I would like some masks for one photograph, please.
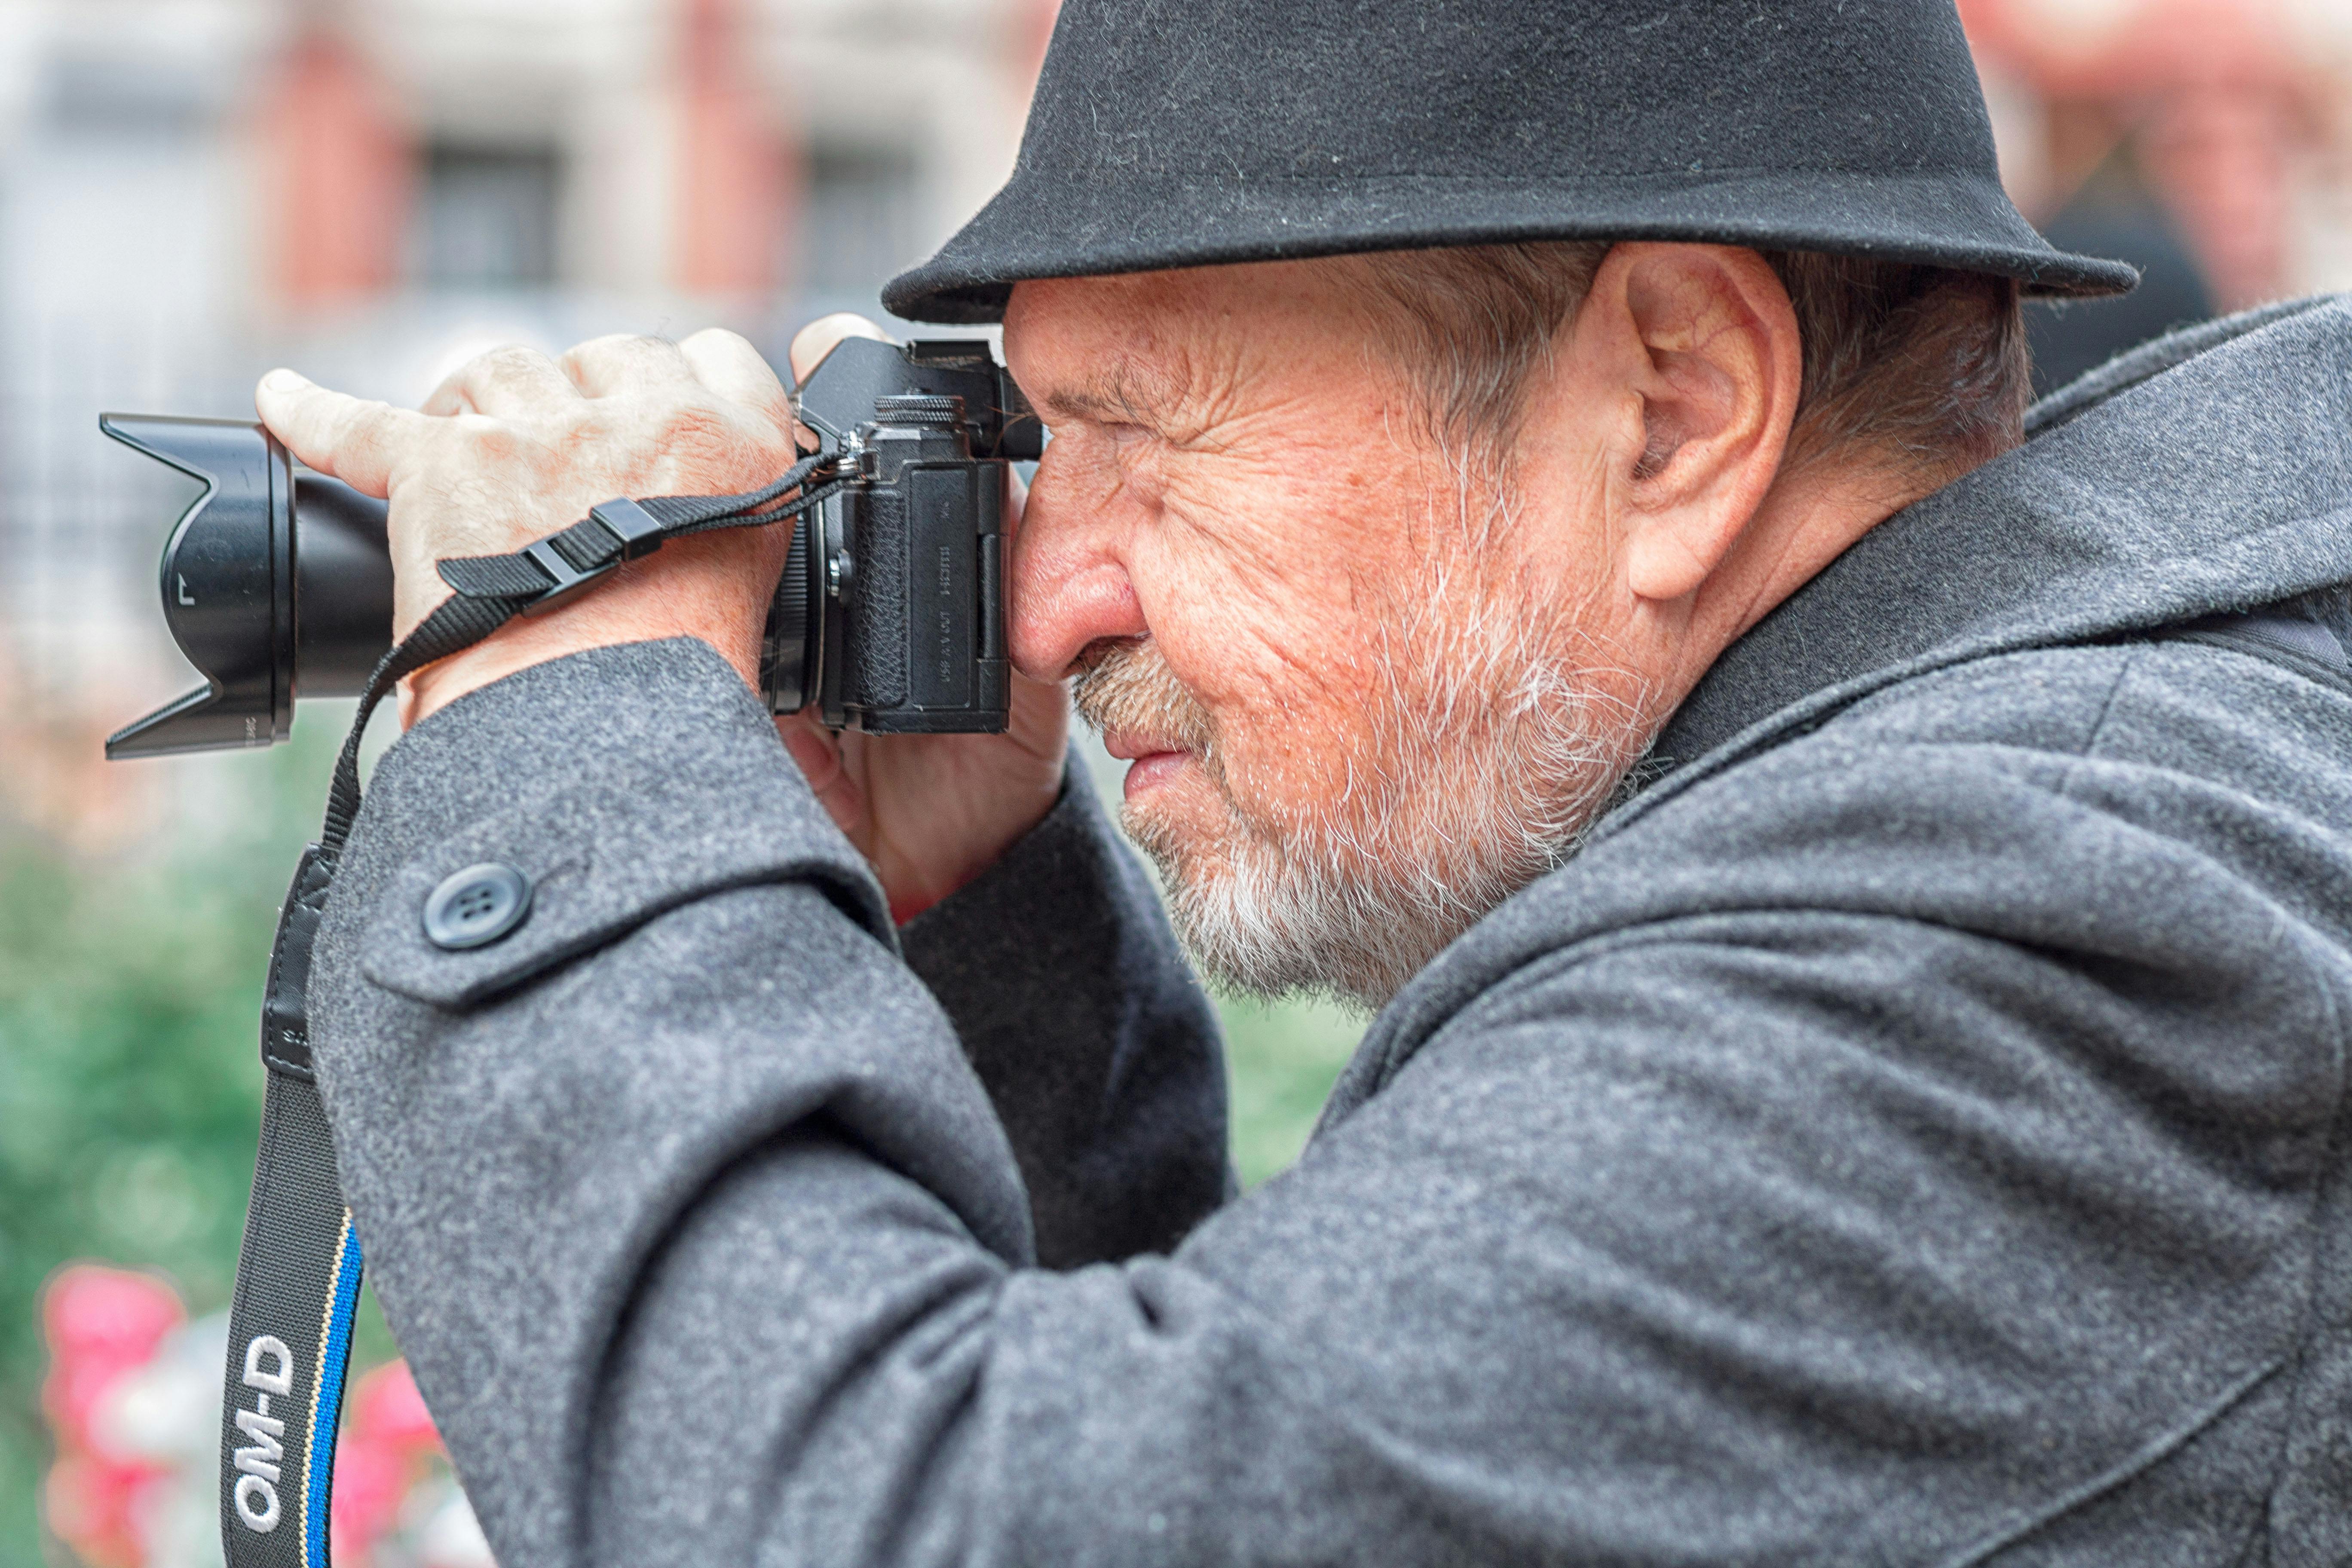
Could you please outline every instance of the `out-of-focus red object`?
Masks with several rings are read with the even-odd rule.
[[[68,1412],[76,1422],[87,1420],[89,1404],[106,1380],[151,1358],[164,1336],[184,1321],[184,1310],[172,1287],[150,1276],[89,1264],[73,1264],[58,1274],[42,1295],[43,1323],[53,1360],[48,1393],[64,1403],[51,1406],[53,1418]]]
[[[734,0],[679,0],[679,159],[674,265],[677,283],[693,292],[761,294],[777,288],[781,237],[798,202],[797,161],[788,155],[788,145],[767,99],[740,58],[744,33]]]
[[[55,1436],[56,1458],[44,1485],[44,1513],[52,1533],[89,1568],[147,1568],[151,1563],[185,1561],[190,1531],[208,1530],[219,1414],[220,1320],[189,1326],[180,1298],[168,1283],[145,1274],[84,1263],[59,1271],[43,1293],[42,1318],[51,1360],[42,1401]],[[366,1568],[375,1557],[425,1568],[483,1568],[488,1551],[443,1464],[438,1434],[405,1363],[394,1361],[360,1376],[349,1390],[335,1464],[330,1538],[337,1568]]]
[[[43,1292],[42,1317],[52,1364],[43,1388],[43,1406],[57,1438],[58,1456],[44,1489],[45,1512],[51,1531],[92,1568],[140,1568],[147,1555],[139,1525],[142,1495],[168,1479],[169,1469],[138,1456],[108,1452],[93,1419],[102,1398],[121,1379],[144,1366],[186,1315],[175,1290],[152,1276],[79,1263],[60,1271]]]
[[[298,308],[331,304],[384,289],[397,282],[415,179],[415,146],[392,89],[371,61],[333,31],[320,27],[299,36],[261,93],[254,122],[265,179],[265,211],[274,227],[267,241],[278,299]]]
[[[52,1468],[42,1494],[48,1528],[91,1568],[135,1568],[146,1560],[145,1543],[138,1526],[137,1495],[161,1473],[139,1468],[110,1465],[81,1456],[61,1456]]]
[[[440,1440],[425,1404],[404,1362],[393,1362],[376,1369],[359,1381],[349,1402],[349,1424],[352,1433],[406,1451],[431,1452],[438,1450]]]
[[[402,1505],[440,1449],[437,1433],[404,1361],[381,1365],[356,1383],[347,1400],[346,1422],[335,1461],[331,1524],[339,1562],[366,1554],[398,1522]]]
[[[345,1436],[336,1454],[331,1515],[332,1538],[338,1563],[348,1563],[363,1554],[394,1525],[412,1478],[412,1467],[406,1458],[391,1447]]]

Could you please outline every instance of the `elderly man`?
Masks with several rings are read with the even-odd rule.
[[[2322,1563],[2352,1555],[2352,1212],[2343,1019],[2352,1005],[2352,678],[2346,666],[2352,314],[2322,302],[2162,342],[2025,413],[2018,294],[2119,289],[2128,269],[2050,251],[2004,202],[1959,26],[1946,5],[1137,5],[1066,7],[1013,183],[961,236],[885,297],[909,317],[1003,323],[1008,363],[1053,431],[1011,557],[1017,712],[1002,737],[863,737],[771,720],[748,689],[784,529],[706,534],[415,675],[326,910],[310,990],[316,1056],[350,1202],[386,1310],[506,1568],[566,1563]],[[303,458],[391,499],[404,628],[440,597],[435,559],[517,549],[608,497],[743,491],[793,461],[785,395],[741,340],[708,333],[486,355],[408,414],[271,375],[260,409]],[[1381,1010],[1297,1169],[1243,1196],[1231,1187],[1216,1028],[1146,880],[1065,764],[1066,686],[1129,769],[1122,821],[1161,867],[1177,931],[1206,969],[1242,988],[1337,992]],[[494,860],[536,887],[527,917],[490,945],[445,951],[419,921],[436,885]]]

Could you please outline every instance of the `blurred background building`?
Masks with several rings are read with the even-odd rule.
[[[255,377],[281,362],[344,389],[412,405],[471,353],[504,341],[556,349],[592,334],[734,326],[782,361],[791,331],[827,310],[874,310],[877,284],[941,240],[991,193],[1010,165],[1055,0],[0,0],[0,1568],[78,1561],[110,1568],[214,1562],[208,1469],[217,1342],[258,1110],[253,1020],[276,898],[316,810],[347,705],[302,719],[282,752],[107,766],[102,734],[193,683],[155,615],[154,555],[187,487],[96,432],[100,409],[247,416]],[[2147,283],[2130,300],[2033,311],[2038,380],[2048,387],[2168,327],[2280,297],[2352,285],[2352,0],[1961,0],[2018,204],[2062,245],[2142,264]],[[480,1550],[381,1325],[369,1328],[336,1504],[339,1560],[386,1568],[478,1568]],[[1255,1181],[1287,1163],[1359,1030],[1354,1019],[1308,1005],[1227,1008],[1238,1164]]]
[[[2273,300],[2352,285],[2352,6],[2342,0],[1961,0],[2000,146],[2004,179],[2020,208],[2060,246],[2132,260],[2147,269],[2143,288],[2126,300],[2043,310],[2033,316],[2038,385],[2046,391],[2164,328]]]
[[[278,362],[352,391],[412,404],[472,351],[514,339],[554,349],[603,331],[683,332],[726,323],[781,354],[790,326],[830,308],[871,309],[879,281],[944,238],[1008,171],[1054,8],[1037,0],[0,0],[0,691],[15,713],[78,730],[182,679],[151,609],[148,561],[176,493],[173,483],[93,434],[100,408],[249,416],[251,381]],[[97,776],[71,765],[42,788],[89,832],[145,820],[142,804],[93,819],[90,802],[152,784],[170,770]]]

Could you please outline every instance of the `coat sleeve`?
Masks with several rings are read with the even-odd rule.
[[[1703,851],[1707,904],[1656,910],[1499,973],[1416,1045],[1284,1175],[1215,1211],[1170,1253],[1040,1268],[1014,1149],[939,998],[901,961],[879,899],[730,671],[696,644],[582,654],[485,688],[418,726],[380,767],[318,943],[313,1037],[346,1186],[380,1296],[502,1564],[1974,1562],[2173,1465],[2176,1521],[2235,1542],[2256,1509],[2226,1479],[2277,1455],[2280,1378],[2310,1286],[2300,1236],[2337,1096],[2334,1016],[2306,981],[2261,957],[2267,916],[2203,921],[2192,942],[2074,963],[2049,932],[2034,943],[1878,906],[1772,898],[1720,844]],[[454,869],[491,859],[517,866],[539,889],[529,921],[492,947],[443,953],[420,934],[423,900]],[[2043,788],[1969,773],[1951,806],[2013,843]],[[2064,835],[2044,834],[2016,863],[2048,887],[2084,873]],[[1583,889],[1672,884],[1602,863]],[[2160,1040],[2134,994],[2153,984],[2176,1008]],[[1782,825],[1797,844],[1841,830],[1827,818]],[[1864,802],[1845,834],[1889,831]]]
[[[1060,1268],[1169,1248],[1233,1193],[1223,1046],[1214,1011],[1180,952],[1148,874],[1116,836],[1075,757],[1055,809],[983,876],[900,930],[906,960],[946,1012],[1005,1128],[1029,1194],[1039,1264]]]

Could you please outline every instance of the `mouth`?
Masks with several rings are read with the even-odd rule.
[[[1112,756],[1130,763],[1124,782],[1124,797],[1131,803],[1139,799],[1139,795],[1170,780],[1192,757],[1192,753],[1153,738],[1124,732],[1113,732],[1104,736],[1105,750]]]

